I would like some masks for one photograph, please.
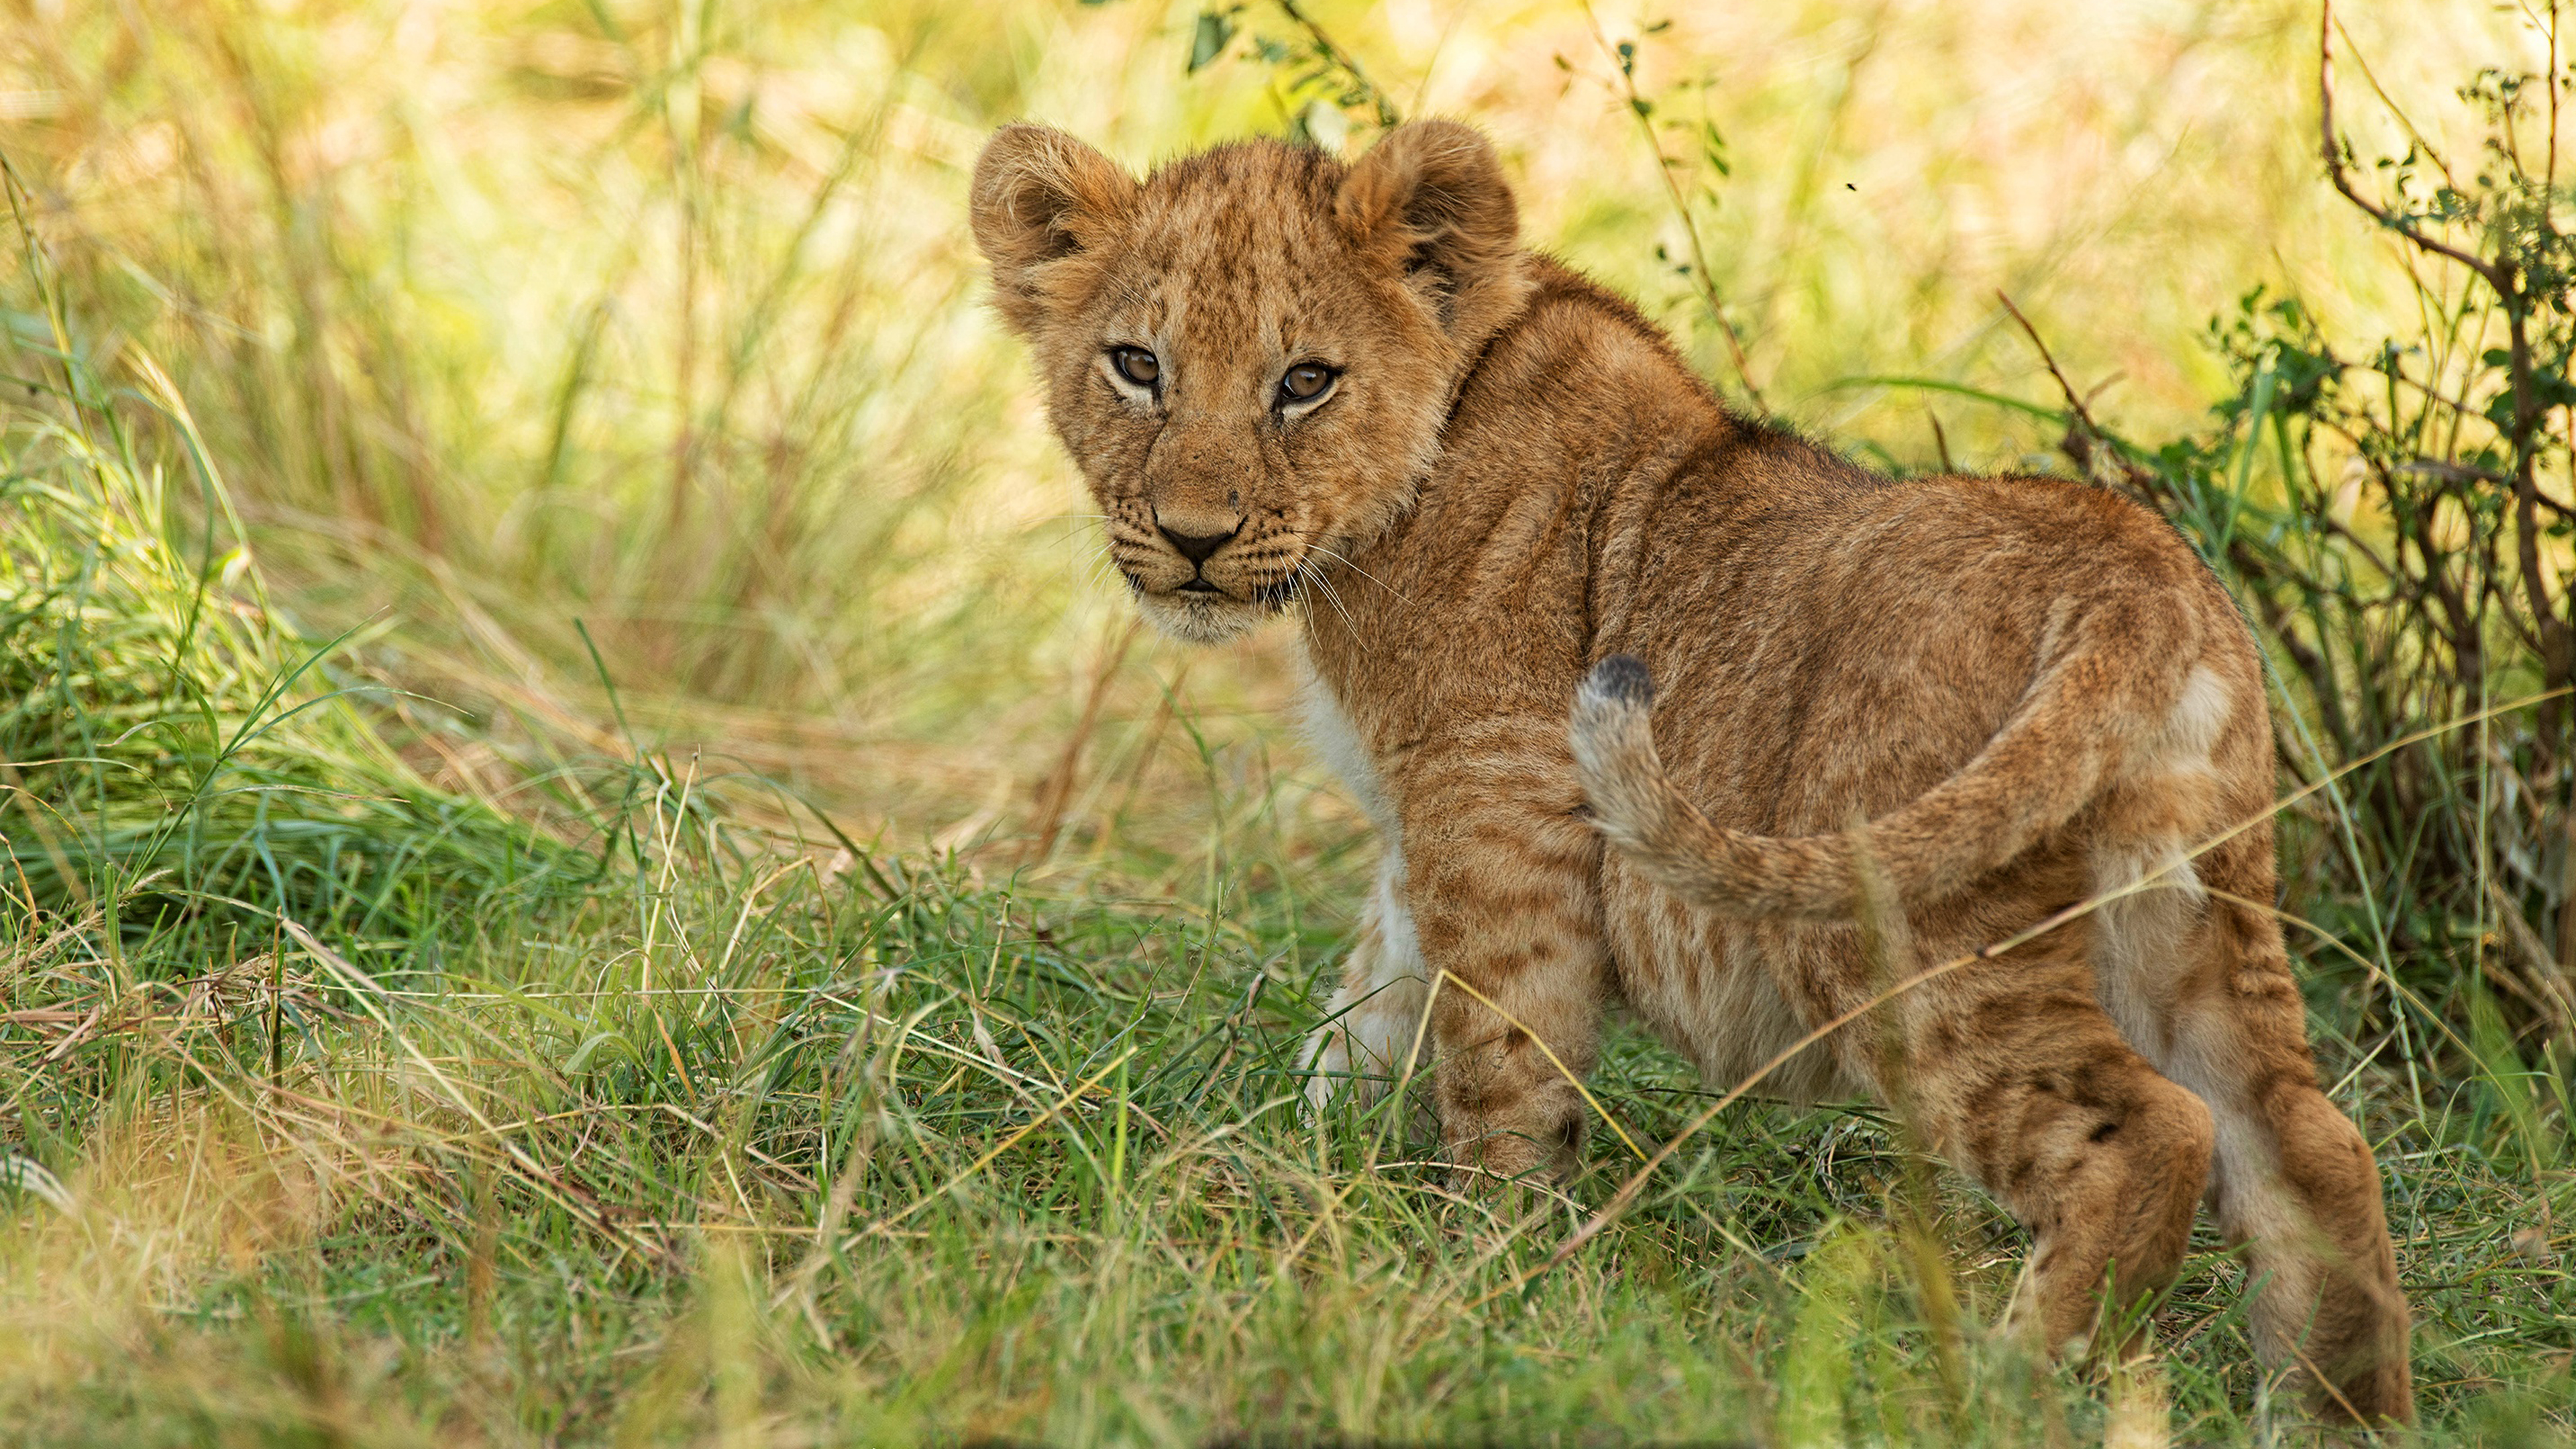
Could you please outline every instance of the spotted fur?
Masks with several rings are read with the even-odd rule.
[[[1383,1084],[1423,1046],[1453,1160],[1500,1175],[1571,1166],[1586,1118],[1571,1072],[1590,1069],[1604,1009],[1621,1004],[1726,1082],[1920,966],[1973,953],[2107,890],[2109,906],[1907,993],[1791,1062],[1783,1090],[1900,1097],[1928,1137],[2034,1233],[2025,1312],[2053,1345],[2091,1333],[2107,1286],[2124,1300],[2170,1281],[2203,1193],[2259,1280],[2254,1336],[2271,1362],[2323,1374],[2320,1407],[2408,1419],[2407,1321],[2368,1145],[2319,1091],[2296,987],[2272,916],[2272,752],[2257,652],[2224,592],[2161,520],[2106,492],[2037,477],[1887,479],[1726,409],[1631,305],[1519,243],[1514,201],[1494,153],[1463,125],[1402,125],[1354,164],[1270,141],[1228,145],[1135,178],[1069,136],[1024,125],[997,134],[976,169],[972,217],[1004,317],[1034,348],[1051,420],[1105,512],[1111,555],[1150,619],[1181,639],[1215,640],[1294,611],[1314,673],[1313,734],[1376,818],[1387,853],[1334,1018],[1314,1047],[1319,1083]],[[1886,880],[1896,961],[1863,946],[1859,860]],[[1319,402],[1284,401],[1281,381],[1303,364],[1335,372]],[[1121,371],[1118,348],[1152,355],[1151,386]]]

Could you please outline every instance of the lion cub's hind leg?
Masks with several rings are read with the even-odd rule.
[[[2375,1163],[2359,1130],[2320,1092],[2306,1036],[2305,1009],[2269,906],[2276,890],[2271,831],[2258,821],[2271,786],[2271,753],[2256,710],[2229,711],[2215,672],[2196,669],[2151,770],[2143,770],[2103,802],[2093,853],[2094,889],[2109,898],[2095,919],[2093,950],[2102,999],[2133,1045],[2208,1105],[2216,1127],[2210,1200],[2223,1236],[2244,1248],[2256,1291],[2250,1320],[2257,1349],[2274,1366],[2307,1378],[2316,1409],[2338,1417],[2411,1419],[2406,1307],[2399,1291]],[[2195,857],[2187,844],[2214,841]]]
[[[2133,1049],[2095,997],[2081,931],[2061,930],[1924,988],[1907,1016],[1903,1090],[1933,1143],[1969,1171],[2033,1234],[2030,1265],[2012,1315],[2057,1352],[2089,1337],[2102,1317],[2106,1282],[2120,1311],[2169,1284],[2182,1258],[2207,1177],[2213,1131],[2208,1108]]]
[[[1363,1109],[1376,1101],[1400,1079],[1411,1062],[1416,1041],[1423,1037],[1428,980],[1412,917],[1404,897],[1405,865],[1399,844],[1388,841],[1357,940],[1346,961],[1341,982],[1323,1023],[1310,1038],[1304,1056],[1311,1072],[1306,1095],[1311,1108],[1320,1112],[1337,1093],[1346,1092]]]
[[[2211,895],[2205,913],[2187,938],[2164,1020],[2155,1024],[2161,1065],[2210,1104],[2217,1126],[2213,1208],[2224,1237],[2245,1247],[2249,1279],[2257,1288],[2250,1321],[2257,1352],[2308,1385],[2314,1409],[2333,1417],[2412,1421],[2407,1315],[2386,1226],[2378,1169],[2362,1132],[2320,1091],[2305,1032],[2305,1011],[2275,921],[2251,902],[2269,903],[2274,889],[2269,840],[2248,835],[2212,851],[2200,864]]]

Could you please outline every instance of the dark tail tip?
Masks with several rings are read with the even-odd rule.
[[[1603,659],[1592,668],[1585,683],[1585,691],[1609,701],[1643,707],[1652,701],[1654,690],[1650,675],[1644,663],[1633,655],[1617,654]]]

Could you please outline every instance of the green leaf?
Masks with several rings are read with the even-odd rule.
[[[1214,11],[1202,11],[1197,18],[1187,70],[1193,74],[1220,57],[1235,34],[1235,23],[1229,15]]]
[[[2267,353],[2254,379],[2249,407],[2250,421],[2242,448],[2237,453],[2231,497],[2220,528],[2214,552],[2223,554],[2235,530],[2237,519],[2243,508],[2254,454],[2259,446],[2262,428],[2269,414],[2278,379],[2272,356]]]

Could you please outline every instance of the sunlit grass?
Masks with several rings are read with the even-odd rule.
[[[704,738],[703,703],[825,716],[866,742],[942,740],[969,723],[962,768],[1042,771],[1065,717],[1027,703],[1084,671],[1120,600],[1098,588],[1088,511],[1037,419],[1019,355],[984,313],[959,210],[965,169],[990,125],[1025,114],[1069,126],[1135,164],[1301,115],[1316,93],[1258,59],[1253,42],[1293,33],[1261,6],[1214,65],[1186,74],[1197,7],[1181,4],[659,6],[161,5],[46,3],[0,40],[0,142],[27,176],[103,376],[137,345],[164,360],[263,530],[262,552],[315,622],[354,623],[390,606],[408,622],[380,657],[455,703],[483,703],[461,672],[586,694],[595,682],[569,620],[585,619],[639,698],[671,697]],[[2334,325],[2367,337],[2415,305],[2388,282],[2387,251],[2315,184],[2303,7],[1781,6],[1651,15],[1549,2],[1467,7],[1410,1],[1316,8],[1401,109],[1468,116],[1505,146],[1534,238],[1642,295],[1717,376],[1733,377],[1694,284],[1671,269],[1689,254],[1604,42],[1635,41],[1637,75],[1763,396],[1792,418],[1918,465],[1947,448],[1968,466],[2016,466],[2054,442],[2011,412],[1839,382],[1907,372],[2050,399],[2035,356],[1995,298],[2012,294],[2109,411],[2153,434],[2199,414],[2220,379],[2200,329],[2244,287],[2284,269]],[[2382,80],[2441,131],[2450,86],[2526,41],[2511,19],[2472,8],[2435,27],[2351,16]],[[1115,684],[1115,718],[1150,714],[1182,656],[1152,645]],[[981,807],[973,789],[869,801],[941,825]],[[1199,668],[1193,685],[1279,676],[1270,640],[1254,670]],[[2393,123],[2360,116],[2364,140],[2398,140]],[[833,771],[834,738],[799,763]]]

